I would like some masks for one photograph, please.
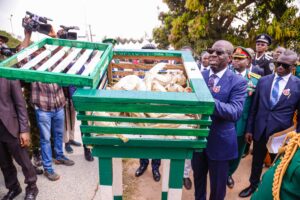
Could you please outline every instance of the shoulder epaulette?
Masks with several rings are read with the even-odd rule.
[[[253,78],[260,79],[261,77],[261,75],[251,72],[249,72],[250,76],[255,77]]]
[[[274,59],[273,58],[271,55],[265,54],[265,59],[270,60]]]

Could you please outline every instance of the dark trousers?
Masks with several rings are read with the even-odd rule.
[[[229,161],[227,160],[224,161],[210,160],[207,156],[205,152],[193,152],[192,165],[194,177],[195,195],[195,200],[205,200],[206,198],[207,177],[207,173],[209,172],[210,182],[210,200],[224,200],[226,193],[226,184],[229,168]]]
[[[240,136],[237,137],[238,145],[238,158],[234,159],[235,160],[230,160],[229,165],[229,174],[227,175],[231,176],[237,169],[239,165],[241,159],[245,151],[246,144],[249,144],[247,143],[246,143],[244,135]]]
[[[6,187],[8,190],[14,189],[19,186],[19,182],[17,178],[17,172],[16,168],[13,163],[12,156],[15,160],[22,168],[23,173],[25,177],[25,183],[29,186],[27,186],[26,190],[31,188],[36,187],[37,176],[34,168],[30,160],[29,155],[27,149],[21,147],[20,142],[18,138],[14,138],[6,129],[0,121],[0,166],[3,174]]]
[[[161,164],[161,160],[159,159],[152,159],[151,163],[152,167],[152,170],[159,170],[160,164]],[[147,165],[149,164],[149,160],[147,159],[140,159],[140,165]]]
[[[251,172],[250,179],[249,179],[251,186],[256,187],[258,186],[262,172],[264,160],[266,156],[267,150],[266,144],[267,142],[265,135],[263,135],[260,139],[259,141],[253,141],[253,155]],[[270,154],[271,159],[273,162],[274,158],[275,160],[276,154]]]

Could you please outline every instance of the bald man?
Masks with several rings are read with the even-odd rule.
[[[277,47],[273,53],[273,57],[274,61],[277,61],[278,57],[286,50],[284,47],[279,47],[281,46]]]
[[[205,52],[204,51],[201,55],[201,62],[199,66],[200,71],[202,72],[206,70],[209,70],[210,69],[209,62],[209,53]]]
[[[237,75],[227,68],[230,61],[230,57],[234,49],[232,44],[230,42],[223,40],[219,40],[213,44],[212,48],[208,48],[210,70],[202,72],[205,81],[215,101],[215,105],[214,112],[211,116],[212,122],[207,140],[207,148],[202,152],[194,152],[192,161],[192,165],[194,173],[195,197],[196,200],[202,200],[206,199],[206,194],[207,174],[210,173],[210,200],[224,200],[226,193],[226,185],[229,168],[229,161],[238,157],[237,136],[235,126],[235,122],[238,121],[241,116],[243,109],[243,105],[246,97],[247,85],[247,81],[241,76]]]
[[[250,113],[246,130],[245,139],[250,143],[253,139],[253,157],[252,161],[251,174],[249,179],[250,185],[239,193],[239,197],[249,197],[257,188],[260,181],[260,177],[262,173],[262,168],[264,159],[267,152],[266,144],[270,136],[271,136],[275,133],[283,131],[293,126],[293,118],[295,110],[300,110],[300,80],[291,73],[293,68],[297,60],[297,54],[291,50],[287,50],[278,57],[276,64],[275,73],[261,78],[258,82]],[[300,117],[297,117],[297,134],[300,130]],[[275,158],[275,154],[270,154],[271,158]]]

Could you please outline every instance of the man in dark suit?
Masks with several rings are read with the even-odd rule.
[[[0,165],[4,178],[6,187],[10,191],[1,199],[6,200],[13,199],[22,192],[17,176],[17,170],[13,163],[12,156],[22,168],[23,173],[25,177],[25,183],[27,183],[25,200],[32,200],[36,198],[38,191],[36,184],[37,179],[35,170],[30,160],[29,155],[25,147],[29,146],[30,142],[28,118],[25,101],[24,99],[19,81],[13,81],[2,78],[0,78]]]
[[[207,147],[202,153],[194,152],[192,161],[192,165],[194,173],[195,197],[196,200],[202,200],[206,199],[206,194],[207,174],[209,171],[210,177],[210,200],[224,200],[226,193],[226,184],[230,160],[237,158],[238,154],[237,145],[237,139],[235,127],[235,123],[241,116],[246,95],[247,83],[245,79],[235,74],[227,68],[230,61],[230,56],[234,50],[233,46],[229,41],[221,40],[214,43],[213,47],[208,49],[210,69],[202,73],[204,79],[208,86],[215,101],[215,109],[213,114],[211,117],[212,123],[207,141]]]
[[[247,93],[247,97],[244,104],[242,116],[236,123],[236,127],[238,146],[238,158],[234,159],[235,160],[230,161],[229,168],[229,175],[227,181],[227,185],[230,189],[234,187],[234,180],[232,175],[237,169],[240,162],[242,156],[245,150],[246,144],[247,144],[244,138],[248,116],[255,90],[258,80],[261,76],[253,72],[260,72],[260,69],[255,66],[248,67],[251,65],[251,56],[250,52],[248,52],[246,48],[242,47],[237,47],[234,51],[232,58],[233,72],[241,76],[246,80],[248,84]]]
[[[278,57],[276,64],[276,73],[274,74],[263,77],[259,80],[256,89],[256,93],[254,97],[253,103],[249,117],[245,138],[249,142],[253,141],[253,156],[250,180],[250,186],[241,191],[239,195],[241,197],[249,197],[256,189],[260,180],[260,175],[261,177],[263,163],[267,150],[266,144],[270,136],[277,132],[283,131],[293,126],[293,120],[294,112],[300,109],[300,80],[291,74],[292,69],[295,65],[297,58],[297,54],[291,50],[287,50]],[[300,118],[298,117],[297,133],[300,131],[299,124]],[[275,158],[275,155],[271,153],[271,157]]]

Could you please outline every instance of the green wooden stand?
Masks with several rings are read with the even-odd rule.
[[[171,200],[181,199],[182,191],[182,181],[185,159],[191,159],[194,148],[201,149],[205,148],[206,144],[206,139],[191,141],[175,141],[159,139],[151,139],[151,141],[160,144],[154,147],[143,144],[150,142],[143,139],[131,139],[126,143],[122,143],[118,138],[106,138],[104,142],[102,137],[92,138],[84,136],[83,138],[83,142],[94,146],[92,151],[94,156],[99,157],[99,174],[101,195],[102,199],[122,199],[120,192],[117,194],[113,192],[113,188],[119,186],[114,186],[113,178],[117,182],[113,177],[116,176],[113,172],[113,158],[151,158],[170,159],[170,170],[169,174],[166,173],[164,163],[163,166],[163,176],[168,175],[169,177],[168,186],[165,182],[168,178],[163,178],[163,182],[162,199],[173,199]],[[122,179],[122,175],[121,177],[117,177],[117,179]]]

